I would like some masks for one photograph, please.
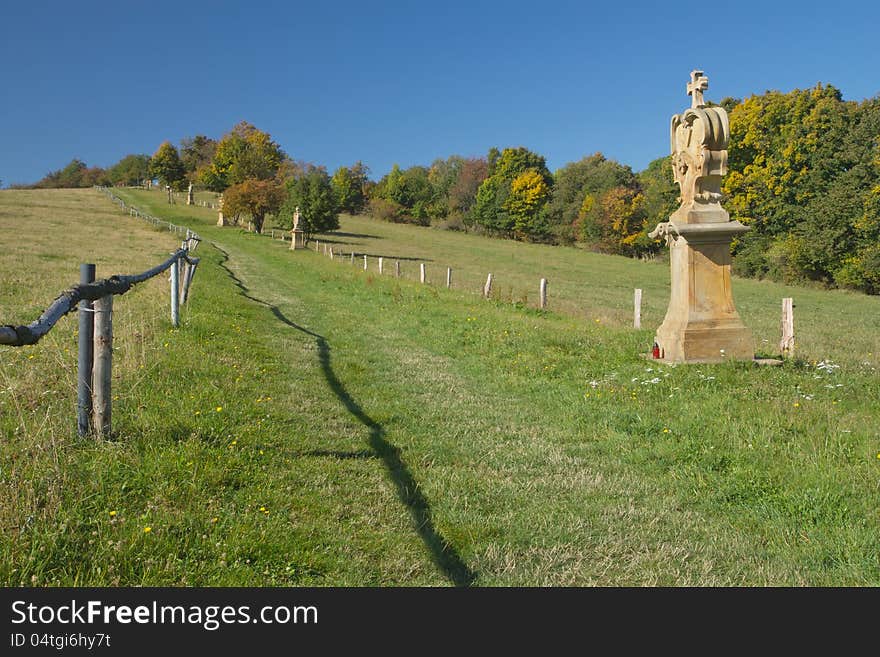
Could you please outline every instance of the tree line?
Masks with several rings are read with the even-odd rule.
[[[880,295],[880,96],[859,102],[843,100],[839,89],[819,83],[813,88],[785,93],[770,91],[743,100],[727,98],[720,102],[730,116],[729,172],[724,180],[725,206],[732,216],[753,229],[732,244],[734,269],[737,274],[792,283],[812,281],[831,287],[843,287]],[[579,245],[603,253],[637,256],[665,253],[665,246],[647,234],[677,208],[679,191],[673,182],[670,156],[658,158],[639,173],[598,153],[549,172],[544,157],[523,147],[490,150],[485,157],[437,159],[430,166],[395,167],[368,190],[367,212],[377,218],[485,233],[520,240]]]
[[[396,165],[376,182],[363,162],[340,167],[330,176],[324,167],[293,160],[268,134],[243,121],[217,141],[201,134],[183,139],[178,148],[166,140],[153,155],[129,155],[105,170],[75,160],[63,169],[49,174],[35,187],[70,187],[103,184],[132,185],[152,177],[180,191],[190,183],[223,194],[224,213],[236,221],[248,218],[259,233],[267,216],[272,215],[279,226],[290,228],[295,207],[300,207],[304,229],[309,233],[337,229],[339,213],[365,213],[377,219],[479,233],[518,240],[578,246],[603,253],[645,258],[664,253],[666,248],[647,234],[674,211],[679,201],[669,156],[655,159],[640,173],[597,152],[550,172],[543,156],[524,147],[492,148],[482,158],[454,155],[404,169]],[[880,97],[859,102],[843,101],[839,89],[821,84],[813,88],[785,93],[771,91],[742,100],[727,98],[720,103],[730,114],[729,173],[724,180],[725,206],[732,216],[753,229],[732,244],[736,273],[790,282],[810,281],[880,294]]]

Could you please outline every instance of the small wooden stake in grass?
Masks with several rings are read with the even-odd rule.
[[[420,282],[424,284],[426,281],[426,270],[425,265],[424,263],[420,263]]]
[[[539,291],[539,304],[541,309],[546,309],[547,305],[547,279],[543,278],[540,280]]]
[[[329,257],[332,261],[334,259],[334,255],[332,245],[329,249]]]
[[[91,430],[92,399],[91,393],[93,364],[94,326],[94,316],[92,310],[92,302],[84,300],[79,302],[77,397],[77,427],[79,436],[86,436]],[[95,264],[80,264],[80,284],[87,284],[95,281]]]
[[[113,298],[111,294],[94,302],[94,358],[92,388],[93,394],[93,425],[95,432],[104,437],[108,437],[111,432],[111,406],[112,344],[112,314]]]
[[[395,260],[395,276],[400,279],[401,273],[400,264],[399,260]]]
[[[634,329],[641,329],[641,309],[642,293],[642,289],[636,288],[634,291]]]
[[[381,276],[383,273],[383,258],[379,256],[378,261],[378,272]]]
[[[782,298],[782,336],[780,344],[780,349],[783,356],[791,357],[794,353],[795,343],[794,336],[793,313],[793,298]]]
[[[447,270],[446,285],[447,289],[451,289],[452,279],[452,268],[448,266]]]
[[[363,267],[364,271],[367,271],[368,267],[368,257],[365,253],[364,257],[363,255],[364,263]]]
[[[353,264],[354,266],[355,253],[353,252],[351,252],[350,256],[352,266]]]
[[[484,298],[489,299],[491,294],[492,282],[493,277],[491,273],[489,273],[483,290],[483,294]]]

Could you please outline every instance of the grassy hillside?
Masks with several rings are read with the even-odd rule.
[[[234,229],[213,227],[214,210],[165,205],[157,192],[124,192],[134,204],[195,228],[208,239],[181,330],[168,329],[162,281],[121,298],[119,307],[139,307],[145,318],[128,331],[118,319],[116,335],[135,334],[140,348],[120,343],[114,441],[77,440],[73,434],[72,356],[62,354],[76,323],[65,318],[56,339],[24,350],[0,350],[3,379],[0,462],[2,542],[0,580],[14,584],[387,584],[570,585],[880,584],[877,478],[880,471],[880,392],[876,369],[876,299],[736,281],[734,291],[746,323],[772,344],[778,339],[778,298],[795,296],[800,344],[841,367],[800,360],[775,369],[735,364],[661,368],[639,357],[666,308],[666,267],[549,247],[529,246],[348,218],[334,241],[374,255],[400,259],[411,277],[426,260],[432,282],[453,265],[458,290],[401,281]],[[118,245],[115,268],[133,272],[140,243],[173,246],[173,239],[121,214],[97,192],[0,192],[0,221],[6,235],[57,218],[66,236],[95,233],[76,206],[105,221],[101,232]],[[4,288],[0,304],[3,322],[26,321],[58,292],[57,281],[34,277],[27,305]],[[11,243],[14,260],[2,262],[4,274],[21,266],[38,271],[59,246]],[[529,288],[529,305],[482,301],[474,293],[489,270],[496,275],[501,296],[516,300]],[[645,330],[629,329],[632,286],[646,289]],[[550,278],[552,313],[530,309],[540,276]],[[822,336],[849,332],[853,338],[824,343]],[[71,263],[87,257],[71,243]]]

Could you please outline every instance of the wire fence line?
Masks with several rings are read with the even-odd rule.
[[[154,225],[167,227],[171,231],[181,234],[185,234],[187,239],[201,239],[194,231],[184,226],[180,226],[168,221],[161,219],[134,206],[128,204],[122,199],[114,194],[109,188],[101,186],[95,186],[96,190],[102,192],[122,209],[127,210],[130,216],[142,218],[150,222]]]

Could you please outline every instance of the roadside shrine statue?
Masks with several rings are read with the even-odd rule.
[[[299,207],[297,205],[293,217],[293,227],[291,231],[291,243],[290,250],[302,249],[306,248],[304,231],[300,227],[301,216]]]
[[[721,180],[728,170],[729,119],[725,110],[717,106],[707,107],[702,94],[708,87],[708,78],[699,70],[694,70],[687,88],[692,107],[672,117],[670,133],[674,178],[680,189],[681,206],[670,216],[669,221],[661,223],[650,233],[650,237],[664,237],[670,249],[671,293],[667,313],[655,336],[654,356],[668,363],[717,362],[728,359],[749,360],[754,359],[754,346],[751,332],[742,322],[734,305],[731,288],[731,240],[750,229],[736,220],[732,221],[722,206]]]

